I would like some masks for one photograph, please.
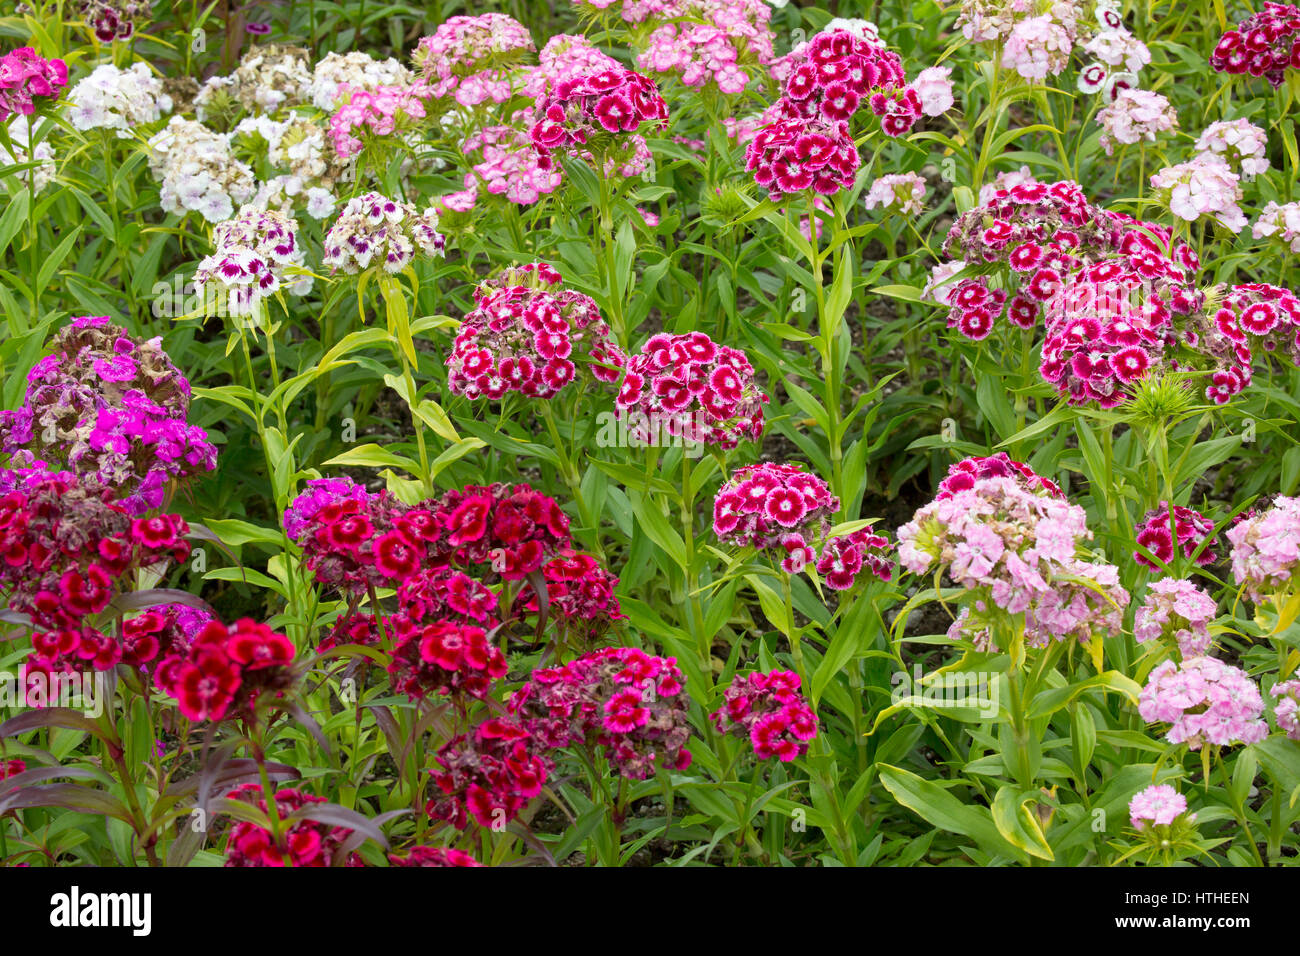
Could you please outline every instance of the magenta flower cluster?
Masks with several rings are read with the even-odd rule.
[[[622,69],[610,69],[577,76],[558,82],[537,105],[536,120],[529,133],[540,158],[539,165],[545,170],[553,164],[553,153],[558,151],[580,156],[590,154],[605,162],[628,151],[636,145],[625,137],[638,131],[667,127],[668,108],[653,81],[639,73]]]
[[[797,673],[790,671],[772,671],[767,673],[755,672],[735,679],[724,693],[724,704],[709,717],[719,732],[749,740],[758,760],[776,759],[788,763],[807,752],[808,742],[817,735],[818,717],[800,693],[801,679]]]
[[[714,503],[713,530],[720,540],[737,546],[776,551],[784,555],[780,566],[788,573],[797,574],[817,558],[812,543],[821,540],[829,529],[831,517],[839,510],[840,503],[823,480],[791,464],[765,462],[739,468],[720,489]]]
[[[0,58],[0,124],[4,124],[15,114],[29,116],[58,99],[68,80],[67,64],[61,59],[46,59],[30,47],[20,47]]]

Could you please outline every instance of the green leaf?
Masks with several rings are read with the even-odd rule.
[[[994,823],[988,810],[963,803],[944,789],[908,771],[888,765],[879,764],[881,782],[900,804],[916,813],[929,823],[944,830],[972,838],[987,852],[997,856],[1010,858],[1025,864],[1028,858],[1024,851],[1007,840]]]

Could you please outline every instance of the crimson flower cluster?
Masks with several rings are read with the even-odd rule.
[[[218,620],[210,620],[189,641],[176,634],[168,654],[158,666],[155,679],[159,687],[169,696],[177,700],[179,712],[193,721],[218,721],[230,715],[250,720],[260,699],[280,696],[295,681],[292,665],[296,652],[291,640],[267,626],[248,619],[241,619],[229,628]]]
[[[397,639],[388,671],[393,691],[406,694],[412,701],[421,700],[431,693],[455,697],[463,705],[468,698],[483,698],[491,687],[492,681],[505,676],[508,670],[504,653],[492,643],[481,628],[444,621],[409,630]]]
[[[417,846],[410,849],[406,855],[390,854],[388,858],[392,866],[399,867],[480,867],[484,865],[460,849],[423,846]]]
[[[0,761],[0,780],[15,776],[20,773],[24,772],[27,768],[26,764],[23,760],[15,758],[8,761]]]
[[[1103,409],[1119,405],[1132,394],[1132,385],[1166,360],[1166,354],[1179,339],[1173,324],[1174,316],[1187,316],[1199,309],[1204,297],[1189,284],[1186,270],[1160,254],[1148,250],[1139,255],[1107,259],[1079,271],[1049,304],[1040,373],[1075,405],[1097,402]]]
[[[705,333],[693,332],[679,335],[654,334],[630,360],[616,402],[616,415],[628,421],[630,431],[637,440],[651,443],[665,433],[693,443],[713,444],[725,449],[735,448],[743,438],[758,440],[764,428],[763,406],[769,399],[754,382],[754,369],[742,351],[714,343]]]
[[[1247,387],[1252,379],[1253,343],[1268,353],[1282,353],[1293,364],[1300,365],[1300,299],[1290,290],[1262,283],[1235,285],[1213,306],[1207,308],[1198,327],[1184,330],[1184,342],[1210,358],[1214,362],[1206,392],[1207,397],[1218,404],[1223,404]]]
[[[989,478],[1011,478],[1024,491],[1036,494],[1045,492],[1053,497],[1064,499],[1064,492],[1055,482],[1034,472],[1028,465],[1011,459],[1004,451],[988,457],[971,456],[951,465],[946,476],[939,485],[933,500],[940,501],[947,499],[960,492],[972,490],[978,481]]]
[[[440,545],[442,529],[436,509],[407,506],[385,491],[368,493],[347,479],[323,479],[309,482],[308,490],[293,501],[285,515],[286,532],[303,547],[305,563],[320,584],[354,594],[366,593],[369,589],[404,581],[427,563],[442,563]]]
[[[1266,1],[1263,11],[1255,13],[1222,35],[1210,58],[1210,65],[1215,71],[1266,78],[1274,88],[1283,84],[1287,68],[1300,70],[1300,7]]]
[[[282,845],[277,845],[270,831],[252,822],[241,820],[233,825],[227,842],[225,867],[328,867],[334,865],[334,859],[353,831],[348,828],[331,826],[307,819],[295,819],[282,834]],[[273,793],[278,817],[283,821],[291,814],[312,804],[325,803],[325,799],[291,788],[282,788]],[[254,805],[264,813],[270,813],[261,784],[249,783],[234,788],[226,797]],[[345,863],[350,866],[362,866],[361,857],[353,852]]]
[[[39,459],[93,475],[103,484],[114,488],[123,507],[135,515],[163,506],[167,484],[215,468],[217,452],[202,428],[187,423],[191,384],[162,350],[159,337],[141,343],[104,317],[78,317],[59,331],[51,342],[52,353],[32,367],[23,405],[17,411],[0,411],[0,450],[30,460]]]
[[[848,123],[795,119],[775,122],[760,129],[747,146],[746,168],[753,173],[757,184],[768,189],[773,200],[778,201],[786,194],[802,192],[811,189],[820,195],[832,195],[853,185],[861,161]]]
[[[751,546],[760,550],[773,549],[785,552],[781,565],[787,573],[798,574],[817,557],[811,543],[823,538],[830,527],[830,518],[840,508],[840,502],[821,479],[789,463],[761,463],[739,468],[721,488],[715,499],[713,529],[719,539],[740,547]]]
[[[789,762],[806,753],[809,741],[817,735],[818,718],[800,693],[801,679],[797,673],[790,671],[773,671],[768,673],[754,672],[734,680],[725,692],[723,706],[711,715],[711,720],[719,732],[747,739],[751,742],[756,756],[763,760],[775,758],[783,762]]]
[[[834,590],[848,590],[853,586],[864,571],[883,581],[889,581],[893,573],[893,563],[886,555],[890,545],[887,538],[868,529],[861,529],[844,535],[837,535],[826,540],[816,566],[826,585]]]
[[[686,769],[692,758],[685,746],[691,734],[688,718],[688,701],[676,659],[650,655],[636,648],[614,647],[591,652],[563,666],[535,670],[526,684],[511,697],[508,707],[541,745],[549,749],[600,745],[615,771],[628,779],[642,780],[654,775],[658,769]]]
[[[882,128],[889,136],[898,136],[910,130],[922,113],[919,96],[906,85],[905,74],[898,54],[844,29],[819,34],[787,59],[786,66],[792,67],[784,81],[783,94],[773,109],[778,118],[789,120],[819,120],[829,123],[849,122],[864,104],[877,116],[882,118]]]
[[[450,620],[468,624],[473,623],[488,629],[496,626],[497,595],[483,583],[462,572],[446,566],[435,566],[422,569],[401,583],[397,591],[399,613],[390,618],[390,622],[399,634],[418,629],[426,622]]]
[[[1159,507],[1146,513],[1137,529],[1136,541],[1154,555],[1163,565],[1169,565],[1174,557],[1175,544],[1180,547],[1185,557],[1190,558],[1203,543],[1208,542],[1196,559],[1196,565],[1203,567],[1211,565],[1218,559],[1214,551],[1214,522],[1190,507],[1174,506],[1172,533],[1168,502],[1161,502]],[[1140,564],[1153,569],[1158,566],[1138,551],[1132,556]]]
[[[485,720],[472,733],[455,737],[440,749],[436,759],[441,768],[430,771],[438,792],[429,801],[425,810],[431,818],[445,821],[460,830],[466,829],[472,820],[482,827],[501,827],[517,817],[530,800],[540,794],[551,770],[551,763],[541,752],[541,747],[528,730],[516,720],[498,717]]]
[[[613,622],[624,619],[615,591],[619,579],[602,567],[592,555],[566,551],[548,561],[542,569],[549,601],[549,613],[559,626],[568,630],[580,643],[591,644],[603,636]],[[516,605],[533,612],[539,611],[532,585],[528,583],[516,598]]]
[[[483,282],[474,292],[475,306],[464,318],[447,361],[449,386],[453,392],[473,399],[484,397],[497,401],[513,390],[529,397],[550,398],[576,379],[580,362],[598,382],[615,383],[627,360],[591,298],[575,291],[556,288],[562,280],[559,272],[542,262],[509,269],[500,276]]]
[[[546,558],[569,547],[569,520],[554,499],[534,490],[528,484],[510,485],[498,483],[488,486],[468,486],[462,490],[447,492],[437,504],[452,562],[462,567],[486,563],[504,580],[521,580],[541,568]]]
[[[530,130],[530,137],[539,157],[539,168],[548,169],[554,164],[552,153],[558,150],[577,155],[588,153],[607,158],[630,144],[623,142],[623,134],[635,133],[645,124],[647,128],[666,128],[668,115],[667,106],[653,80],[633,71],[622,69],[609,69],[580,75],[559,82],[538,102],[536,115],[540,117]]]
[[[92,478],[37,469],[0,472],[0,589],[12,609],[27,614],[39,629],[79,628],[85,617],[103,611],[117,593],[120,582],[136,569],[156,566],[170,559],[181,563],[189,557],[188,525],[176,514],[133,519],[113,500],[111,492]]]

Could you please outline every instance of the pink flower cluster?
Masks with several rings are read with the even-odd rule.
[[[477,159],[463,180],[467,189],[477,190],[480,185],[490,194],[503,195],[514,204],[527,205],[537,202],[542,195],[554,192],[563,181],[560,167],[543,168],[527,134],[511,126],[490,126],[472,133],[462,144],[462,152],[472,160]]]
[[[746,738],[751,742],[756,757],[761,760],[776,758],[782,762],[789,762],[806,753],[809,741],[817,735],[818,717],[807,704],[800,692],[801,677],[792,671],[773,671],[768,673],[754,672],[734,680],[725,692],[723,706],[710,716],[719,733]]]
[[[175,699],[182,715],[194,721],[219,721],[228,716],[251,720],[261,700],[280,697],[296,680],[292,667],[296,651],[291,641],[265,624],[242,618],[229,628],[217,620],[210,620],[187,641],[181,633],[175,633],[167,655],[159,663],[155,676],[156,684],[169,696]]]
[[[500,103],[510,98],[515,86],[514,67],[536,47],[527,28],[514,19],[499,13],[487,13],[476,16],[454,16],[442,23],[432,35],[421,38],[412,56],[413,63],[423,74],[434,97],[452,96],[459,105],[470,107],[486,102]]]
[[[1183,659],[1203,656],[1209,651],[1211,637],[1208,628],[1217,615],[1217,605],[1211,596],[1191,581],[1166,577],[1150,583],[1145,600],[1136,613],[1134,625],[1134,636],[1140,644],[1172,636]]]
[[[821,479],[791,464],[765,463],[738,468],[719,491],[714,502],[713,530],[720,540],[741,547],[751,546],[760,550],[770,549],[785,554],[780,565],[787,573],[798,574],[817,557],[811,542],[821,540],[829,529],[831,517],[839,510],[840,502]]]
[[[853,586],[864,571],[883,581],[891,580],[893,572],[893,562],[885,555],[890,546],[886,536],[873,533],[870,529],[862,529],[848,534],[838,535],[825,540],[816,567],[828,587],[834,590],[848,590]]]
[[[191,385],[163,351],[159,337],[141,343],[104,317],[78,317],[62,328],[51,341],[51,353],[31,369],[23,405],[15,411],[0,411],[0,451],[11,455],[10,467],[37,459],[93,476],[100,483],[113,489],[121,506],[130,514],[141,514],[164,505],[169,484],[215,468],[217,452],[202,428],[187,424]]]
[[[1177,113],[1167,98],[1159,94],[1139,89],[1124,89],[1114,99],[1097,114],[1097,121],[1102,127],[1100,143],[1108,156],[1113,155],[1115,144],[1134,145],[1141,142],[1154,143],[1158,134],[1178,129]]]
[[[865,206],[869,211],[879,205],[885,210],[895,207],[901,215],[917,216],[923,211],[927,188],[925,178],[915,173],[885,174],[873,181],[864,201]]]
[[[1013,460],[1003,451],[987,457],[973,456],[954,463],[938,486],[935,497],[936,501],[944,500],[960,492],[973,489],[977,481],[987,478],[1007,478],[1013,481],[1025,492],[1036,494],[1043,493],[1064,500],[1064,494],[1057,483],[1036,473],[1026,464]]]
[[[1270,696],[1278,698],[1274,708],[1274,714],[1278,728],[1284,732],[1289,739],[1300,742],[1300,679],[1276,683],[1270,691]]]
[[[652,80],[636,72],[620,69],[611,69],[561,80],[537,104],[537,119],[530,131],[531,140],[538,153],[540,167],[547,170],[554,162],[551,154],[557,150],[580,156],[594,155],[602,164],[635,150],[635,144],[627,135],[642,129],[667,128],[668,108]]]
[[[508,707],[543,747],[557,749],[579,746],[601,746],[615,771],[628,779],[644,780],[660,769],[684,770],[691,763],[691,754],[685,747],[691,732],[688,716],[688,700],[675,658],[656,657],[636,648],[616,647],[594,651],[560,667],[535,670],[523,687],[511,697]]]
[[[46,105],[52,105],[67,85],[68,75],[67,67],[63,59],[47,59],[41,56],[31,47],[20,47],[0,58],[0,124],[5,124],[12,115],[19,114],[30,116]]]
[[[1258,687],[1245,671],[1209,657],[1192,657],[1178,664],[1171,660],[1164,661],[1153,670],[1140,694],[1139,713],[1145,721],[1170,724],[1165,738],[1172,744],[1186,743],[1190,750],[1198,750],[1206,743],[1217,746],[1255,743],[1267,737],[1268,727],[1262,717],[1264,702]]]
[[[1300,561],[1300,498],[1277,496],[1269,507],[1261,512],[1250,512],[1243,516],[1225,533],[1231,545],[1230,559],[1236,582],[1245,586],[1246,592],[1256,604],[1265,601],[1274,593],[1288,589]]]
[[[482,827],[501,827],[517,817],[531,799],[540,794],[552,768],[551,762],[542,754],[543,747],[520,722],[512,718],[493,717],[479,724],[472,733],[455,737],[440,749],[436,758],[440,768],[430,772],[438,791],[427,803],[426,811],[432,819],[443,820],[460,830],[466,829],[472,820]]]
[[[293,788],[280,788],[273,796],[278,817],[289,825],[281,835],[281,844],[277,845],[271,831],[247,820],[239,820],[232,826],[226,848],[225,867],[327,867],[344,863],[349,866],[361,866],[360,855],[350,853],[345,860],[335,858],[341,856],[344,843],[353,833],[352,829],[330,826],[295,814],[314,804],[325,803],[324,799]],[[228,794],[228,798],[248,803],[269,814],[268,801],[260,783],[248,783],[237,786]]]
[[[535,100],[542,100],[560,83],[586,75],[621,69],[620,63],[596,47],[583,35],[560,34],[551,37],[540,52],[538,66],[528,68],[521,92]]]
[[[771,111],[777,119],[819,121],[828,124],[849,122],[864,104],[882,120],[882,128],[889,136],[898,136],[908,131],[922,114],[921,103],[915,91],[906,86],[906,79],[899,56],[877,42],[871,42],[844,29],[817,35],[787,59],[790,70],[784,82],[783,94]]]
[[[1136,542],[1148,550],[1166,567],[1173,561],[1176,543],[1185,557],[1190,558],[1205,543],[1205,547],[1196,558],[1196,564],[1204,568],[1218,560],[1214,550],[1214,523],[1193,509],[1183,506],[1174,506],[1172,531],[1168,503],[1162,501],[1159,508],[1151,510],[1145,515],[1137,529]],[[1140,564],[1153,569],[1158,566],[1136,550],[1133,558]]]
[[[1130,821],[1137,830],[1144,830],[1151,826],[1161,827],[1170,825],[1187,811],[1187,800],[1171,786],[1166,784],[1148,786],[1133,797],[1129,804]]]
[[[653,72],[678,74],[683,84],[691,88],[713,83],[722,93],[735,94],[742,93],[753,77],[744,65],[761,66],[771,61],[773,54],[773,35],[768,25],[772,11],[766,0],[683,0],[673,12],[674,20],[657,27],[651,32],[637,61],[640,68]]]
[[[773,200],[779,201],[784,195],[812,190],[819,195],[831,195],[852,186],[861,160],[847,122],[827,123],[813,120],[793,119],[776,122],[761,128],[747,146],[746,165],[759,185],[768,189]]]
[[[629,419],[634,434],[641,438],[648,427],[654,436],[664,432],[690,441],[732,449],[743,439],[758,440],[764,428],[763,406],[769,400],[754,380],[754,369],[742,351],[716,344],[701,331],[675,335],[658,333],[650,337],[637,354],[630,357],[616,402],[616,416]]]
[[[419,83],[408,86],[379,86],[371,90],[350,87],[342,83],[337,94],[340,104],[329,120],[329,137],[338,158],[344,160],[354,157],[364,149],[369,139],[390,136],[400,131],[410,129],[427,115],[425,103],[432,95],[430,88]]]
[[[1091,538],[1084,510],[1042,485],[1032,491],[1023,477],[975,477],[969,486],[953,491],[923,507],[898,532],[900,564],[915,575],[945,572],[957,584],[973,592],[973,609],[965,607],[956,632],[978,634],[989,630],[1005,615],[1025,614],[1025,640],[1031,647],[1075,637],[1083,642],[1097,633],[1118,634],[1128,594],[1119,584],[1118,569],[1103,562],[1080,558],[1081,545]]]
[[[550,399],[584,372],[600,383],[615,383],[627,360],[590,296],[560,288],[561,274],[543,262],[513,268],[479,285],[474,294],[475,308],[465,316],[447,360],[449,388],[471,399],[484,397],[498,401],[511,391],[535,398]]]
[[[1214,71],[1265,77],[1273,87],[1282,86],[1287,69],[1300,69],[1300,7],[1266,1],[1263,11],[1252,14],[1235,28],[1224,33],[1210,56],[1210,65]]]
[[[555,626],[567,631],[581,644],[589,645],[600,639],[614,622],[625,619],[614,591],[619,579],[605,569],[590,555],[567,551],[549,560],[542,568],[547,590],[551,619]],[[531,585],[527,584],[516,598],[516,604],[534,613],[538,611],[537,599]]]
[[[423,846],[417,846],[410,849],[406,855],[390,854],[388,858],[391,865],[397,867],[479,867],[484,866],[468,854],[460,849]]]
[[[1068,63],[1075,39],[1075,24],[1073,20],[1057,18],[1055,11],[1017,21],[1003,44],[1001,66],[1005,69],[1013,69],[1026,80],[1042,82],[1050,75],[1060,74]]]

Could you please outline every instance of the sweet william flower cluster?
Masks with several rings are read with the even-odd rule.
[[[390,274],[400,273],[418,255],[432,257],[444,255],[445,239],[438,231],[439,217],[432,207],[420,214],[411,203],[391,199],[372,191],[350,199],[325,235],[323,263],[333,271],[356,274],[376,267]]]

